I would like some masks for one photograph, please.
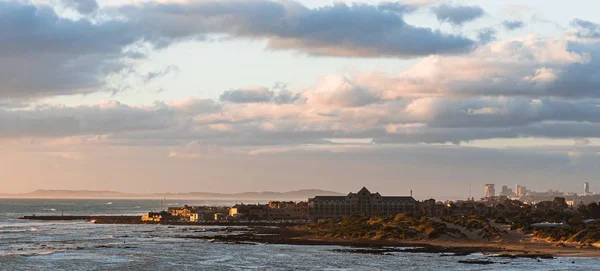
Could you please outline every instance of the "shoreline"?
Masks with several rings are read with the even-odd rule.
[[[556,257],[573,257],[600,258],[600,248],[592,247],[579,247],[573,246],[555,247],[553,243],[531,242],[525,242],[511,243],[499,241],[480,242],[469,240],[455,240],[451,241],[441,240],[409,240],[343,239],[315,237],[289,228],[283,227],[277,230],[272,229],[264,230],[256,228],[251,229],[246,233],[231,235],[201,236],[186,236],[181,238],[197,239],[232,244],[246,245],[254,243],[265,244],[310,245],[337,246],[374,249],[397,248],[403,248],[398,252],[417,253],[450,253],[457,256],[478,253],[507,258],[529,258],[544,259]]]
[[[553,256],[560,257],[589,257],[600,258],[600,248],[591,246],[578,248],[578,244],[561,243],[560,247],[555,246],[560,242],[551,243],[539,240],[530,241],[505,239],[496,241],[454,240],[410,240],[388,239],[353,239],[317,237],[305,231],[295,229],[295,226],[306,223],[249,222],[154,222],[140,222],[140,216],[25,216],[18,219],[47,221],[66,220],[83,220],[92,221],[96,224],[116,224],[129,225],[136,224],[182,226],[224,226],[224,231],[229,227],[249,227],[246,233],[232,235],[200,236],[187,236],[179,238],[199,239],[234,244],[260,243],[265,244],[312,245],[325,245],[364,248],[381,248],[385,247],[404,248],[414,248],[401,250],[405,252],[450,253],[465,255],[476,253],[503,255],[507,257],[532,257],[536,256],[543,257]]]

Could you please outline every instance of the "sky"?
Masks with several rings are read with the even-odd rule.
[[[538,191],[553,189],[579,193],[588,181],[593,192],[600,184],[600,22],[595,13],[600,6],[596,1],[456,1],[410,0],[401,1],[225,0],[0,0],[0,193],[20,193],[40,189],[109,190],[127,192],[211,192],[284,191],[313,188],[344,192],[357,191],[363,186],[386,195],[408,195],[412,189],[415,198],[457,199],[481,195],[485,183],[514,187],[517,183]]]

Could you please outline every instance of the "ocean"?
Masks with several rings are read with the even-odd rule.
[[[134,215],[142,214],[149,210],[160,210],[162,203],[157,200],[59,200],[37,199],[0,199],[0,270],[600,270],[600,258],[561,258],[540,260],[532,259],[500,259],[482,255],[456,256],[442,257],[438,254],[397,252],[386,255],[354,254],[334,251],[339,246],[259,245],[225,244],[181,237],[218,234],[210,231],[214,226],[119,225],[100,225],[79,221],[60,222],[52,221],[47,222],[18,220],[17,218],[26,215]],[[193,205],[230,205],[234,202],[216,201],[169,200],[165,204],[170,206]],[[472,265],[457,262],[466,259],[491,259],[497,263],[490,265]]]

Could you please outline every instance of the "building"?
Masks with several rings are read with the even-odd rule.
[[[298,203],[291,201],[270,201],[268,205],[269,207],[269,220],[303,220],[308,219],[308,204],[305,202],[298,202]]]
[[[527,189],[526,191],[526,186],[518,185],[515,186],[515,191],[516,197],[522,198],[520,197],[525,197],[526,195]]]
[[[166,210],[173,216],[179,217],[182,220],[189,220],[194,208],[190,206],[186,205],[182,206],[184,207],[170,207]]]
[[[229,216],[234,219],[247,220],[303,220],[308,219],[308,204],[305,202],[300,202],[296,203],[292,201],[270,201],[269,204],[258,204],[254,205],[238,204],[234,205],[229,211]]]
[[[501,190],[500,196],[511,197],[513,197],[515,194],[512,189],[508,188],[508,186],[504,185]]]
[[[268,220],[269,218],[268,213],[269,215],[269,206],[265,204],[235,204],[229,211],[229,216],[240,219],[249,220]]]
[[[310,219],[328,218],[340,218],[355,215],[365,216],[386,215],[393,215],[398,213],[417,212],[417,201],[411,196],[382,196],[378,193],[371,193],[367,188],[363,187],[358,193],[350,193],[345,196],[317,196],[308,200],[308,210]]]
[[[213,220],[214,214],[219,213],[229,213],[229,207],[209,206],[191,206],[185,205],[182,207],[169,207],[168,212],[173,216],[178,217],[182,221],[198,222],[205,221],[209,221]]]
[[[588,182],[584,182],[584,195],[589,195],[590,193],[589,184]]]
[[[485,184],[484,187],[484,197],[487,198],[492,198],[496,196],[495,191],[495,184]]]
[[[162,212],[149,212],[142,216],[141,219],[144,222],[158,222],[175,221],[179,220],[179,217],[174,216],[170,213],[165,211],[160,211]]]
[[[216,213],[213,215],[214,221],[221,221],[225,220],[227,216],[225,214],[221,213]]]

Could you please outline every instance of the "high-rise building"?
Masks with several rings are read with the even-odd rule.
[[[517,197],[523,197],[526,195],[527,189],[526,191],[526,186],[518,185],[516,185],[515,188],[515,193]]]
[[[485,198],[488,198],[495,197],[495,184],[485,184],[484,189],[484,194]]]
[[[508,188],[508,186],[504,185],[503,184],[500,194],[500,196],[511,197],[515,196],[514,195],[514,193],[512,189]]]
[[[589,187],[589,183],[588,182],[584,182],[584,195],[589,195],[590,191]]]

